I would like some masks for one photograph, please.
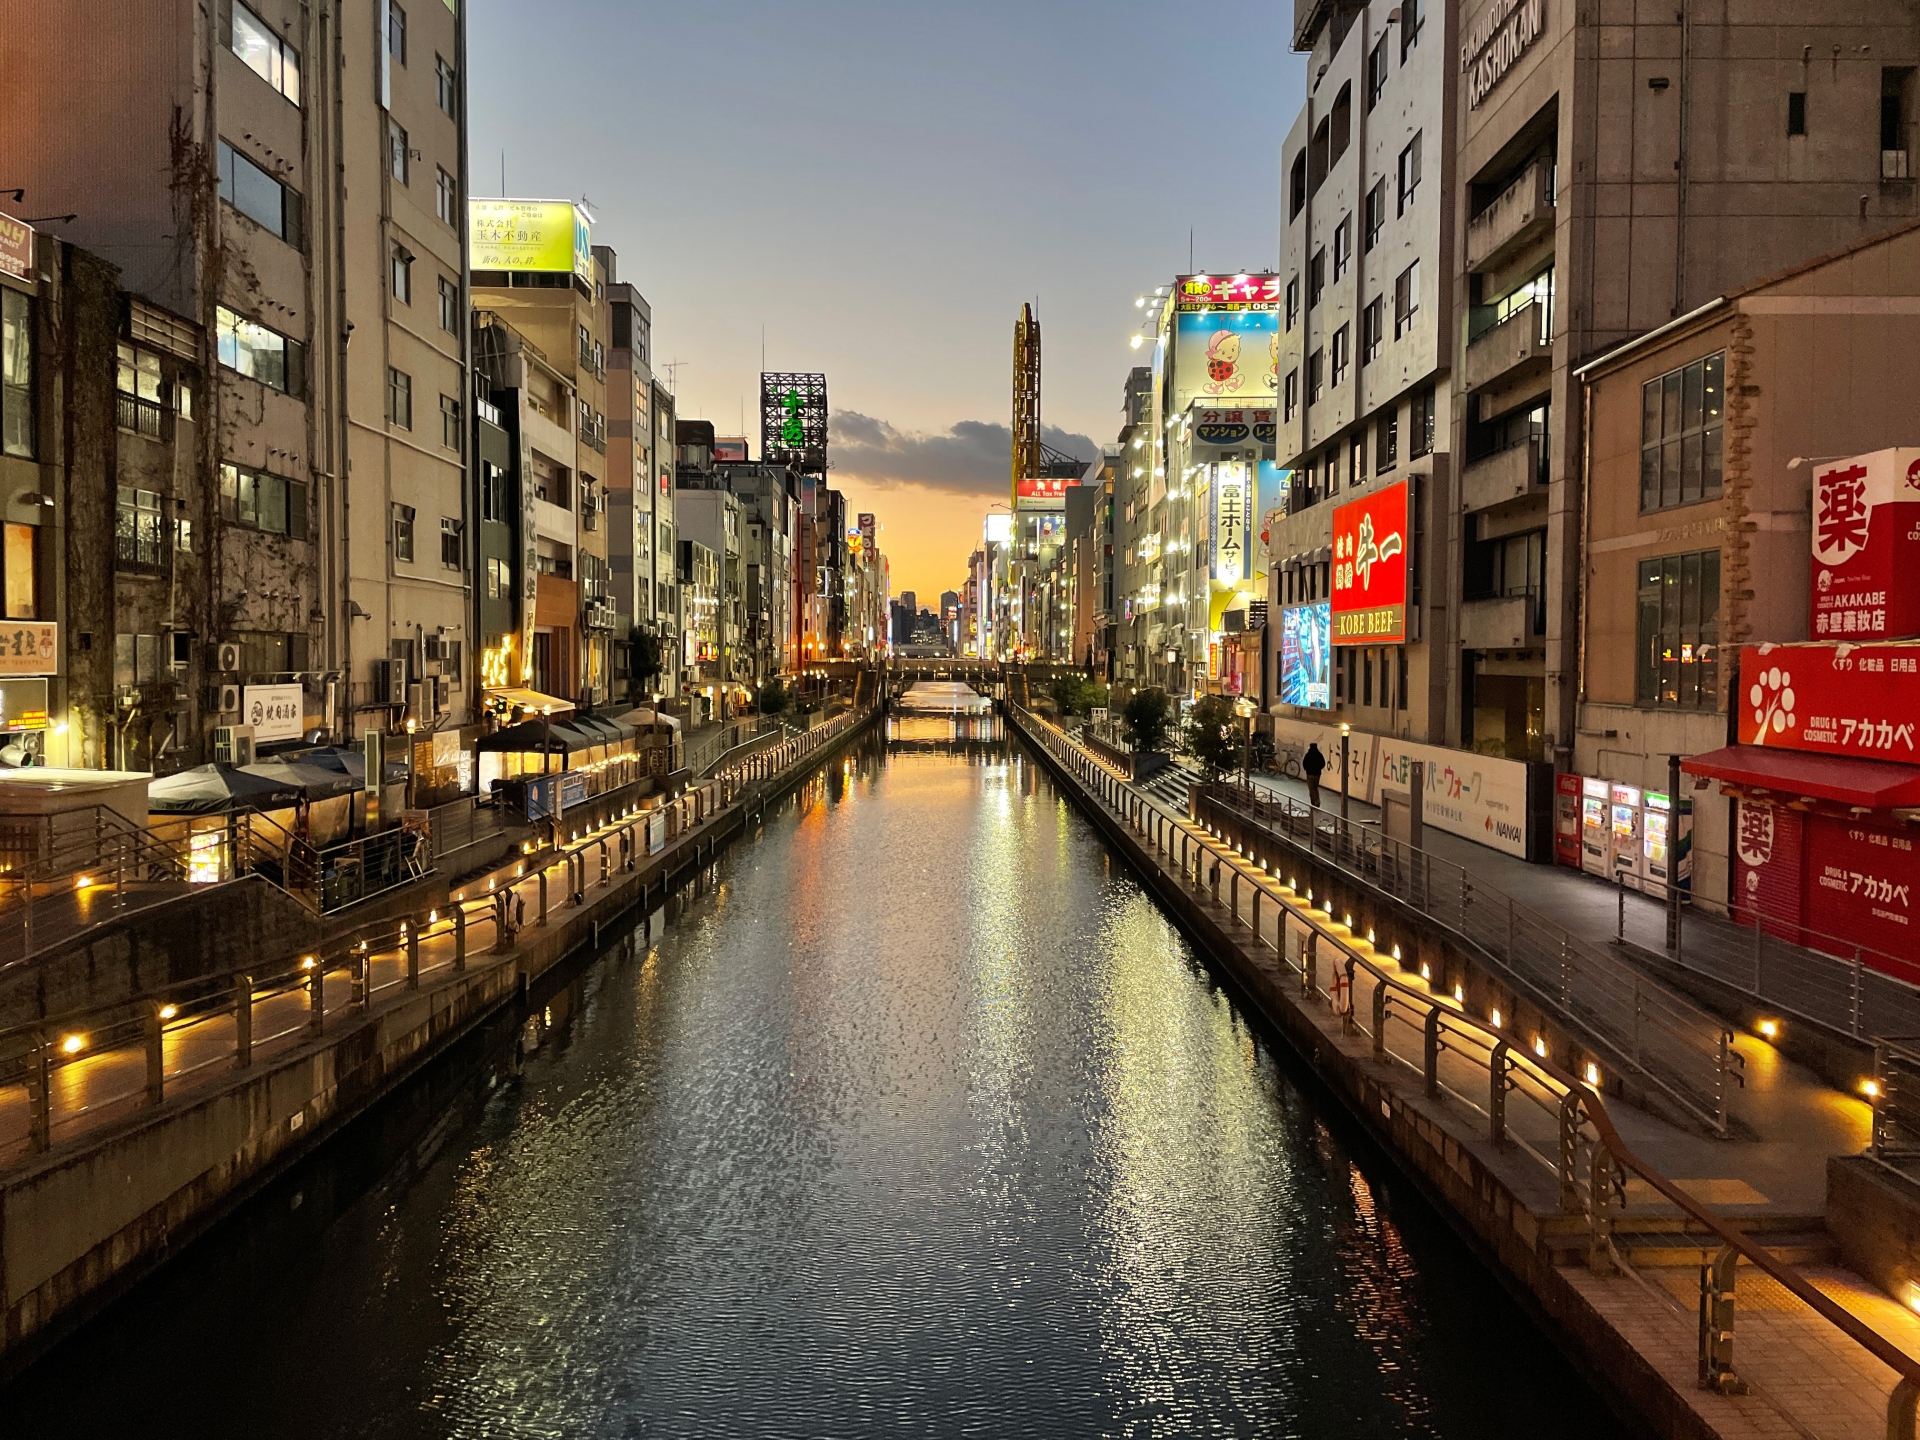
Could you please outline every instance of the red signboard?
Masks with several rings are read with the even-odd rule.
[[[1404,480],[1334,509],[1331,593],[1332,638],[1335,645],[1393,644],[1406,641],[1406,605],[1408,594],[1410,537],[1409,485]]]
[[[1222,309],[1276,309],[1281,297],[1282,283],[1278,275],[1269,273],[1222,276],[1197,275],[1178,277],[1175,289],[1175,308],[1179,311]]]
[[[1920,917],[1920,857],[1913,834],[1816,814],[1807,821],[1806,897],[1807,921],[1815,948],[1834,950],[1836,941],[1861,945],[1903,959],[1916,959],[1916,925]]]
[[[1920,634],[1920,519],[1920,448],[1884,450],[1817,466],[1813,480],[1812,633],[1821,639],[1881,639]]]
[[[1063,505],[1067,486],[1079,483],[1065,479],[1024,478],[1017,481],[1016,492],[1018,502],[1029,502],[1040,506]]]
[[[1912,763],[1920,760],[1920,641],[1858,644],[1803,644],[1744,646],[1741,652],[1738,738],[1741,744]]]

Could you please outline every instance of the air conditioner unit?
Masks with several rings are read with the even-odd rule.
[[[241,687],[236,684],[221,684],[209,688],[208,704],[210,709],[222,714],[236,714],[240,711],[242,700]]]
[[[440,637],[436,634],[424,636],[424,658],[428,661],[437,661],[443,658],[443,643]]]
[[[216,670],[222,673],[234,673],[240,669],[240,646],[236,643],[228,642],[218,645]]]
[[[254,759],[254,738],[252,726],[225,726],[214,729],[214,762],[239,766],[252,764]]]
[[[405,704],[407,699],[408,668],[406,660],[375,660],[373,664],[373,680],[376,702],[394,705]]]
[[[407,686],[407,710],[410,715],[417,718],[425,715],[430,707],[433,696],[432,688],[433,684],[432,677],[428,678],[421,682],[415,682]]]
[[[447,677],[441,676],[434,680],[435,691],[434,710],[435,715],[445,715],[451,712],[451,684]]]

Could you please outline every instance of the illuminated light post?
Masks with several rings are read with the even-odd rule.
[[[1341,817],[1344,823],[1349,817],[1349,765],[1351,725],[1343,721],[1340,728],[1340,745],[1341,767],[1340,785],[1341,789]]]

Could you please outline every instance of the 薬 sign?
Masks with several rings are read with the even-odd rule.
[[[1825,463],[1816,467],[1813,483],[1812,570],[1812,634],[1819,639],[1885,639],[1920,634],[1920,526],[1920,448],[1894,448]]]

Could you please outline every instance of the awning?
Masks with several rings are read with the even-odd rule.
[[[1686,759],[1681,766],[1687,773],[1711,777],[1746,787],[1873,809],[1887,809],[1920,806],[1920,765],[1811,754],[1750,745],[1734,745]]]
[[[496,689],[486,689],[483,695],[484,701],[490,705],[496,703],[511,707],[520,707],[533,714],[549,711],[556,714],[572,711],[575,707],[575,702],[524,688],[507,687]]]

